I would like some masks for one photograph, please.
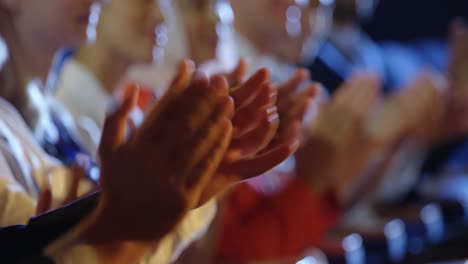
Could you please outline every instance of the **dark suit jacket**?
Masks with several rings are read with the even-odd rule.
[[[21,226],[11,226],[0,229],[0,263],[52,263],[48,259],[42,256],[42,252],[45,247],[74,227],[96,207],[99,195],[99,191],[78,201],[58,209],[36,217],[32,218],[27,225]]]

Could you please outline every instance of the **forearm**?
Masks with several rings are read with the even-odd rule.
[[[124,241],[117,239],[116,233],[119,232],[114,228],[120,228],[113,224],[115,219],[108,219],[106,212],[106,207],[102,198],[95,209],[87,216],[72,230],[64,236],[56,241],[46,249],[46,255],[50,256],[57,263],[74,263],[81,259],[87,263],[138,263],[145,255],[154,250],[157,246],[157,240],[151,241]]]

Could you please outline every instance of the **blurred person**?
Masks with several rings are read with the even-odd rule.
[[[24,206],[10,207],[10,202],[5,203],[5,212],[2,216],[2,224],[22,223],[31,217],[35,211],[40,212],[54,208],[78,193],[83,194],[90,190],[93,186],[82,178],[72,176],[73,173],[59,162],[45,153],[38,142],[39,138],[43,138],[47,131],[41,129],[40,134],[36,129],[33,134],[37,136],[35,141],[26,133],[18,133],[17,137],[22,140],[14,140],[10,143],[2,141],[1,146],[4,151],[11,147],[14,153],[19,157],[19,164],[9,157],[9,163],[15,163],[16,172],[20,174],[14,179],[21,183],[23,191],[28,195],[22,195],[30,198],[35,202],[31,204],[23,199],[18,199],[19,204],[25,202]],[[35,49],[42,46],[31,45],[31,50],[23,52],[21,38],[30,39],[33,34],[40,34],[41,25],[45,28],[54,21],[44,20],[40,23],[35,22],[41,19],[30,7],[34,8],[34,3],[30,4],[4,1],[0,3],[0,33],[5,40],[9,53],[9,57],[0,74],[2,88],[2,98],[10,100],[8,93],[15,96],[22,94],[26,91],[32,96],[27,100],[35,105],[32,109],[40,108],[41,115],[38,121],[40,123],[46,119],[48,123],[52,124],[46,104],[41,92],[44,85],[39,81],[34,81],[32,69],[28,69],[35,63],[25,63],[28,58],[24,57],[31,52],[33,56],[41,57],[48,54],[39,51],[37,55]],[[70,42],[85,38],[80,33],[80,23],[75,20],[80,17],[82,8],[89,6],[88,1],[71,4],[58,4],[50,1],[50,6],[57,5],[64,8],[76,5],[77,15],[69,18],[69,23],[65,23],[59,27],[53,27],[51,31],[58,30],[52,36],[42,35],[39,40],[50,41],[52,46],[55,41],[56,34],[61,33],[64,41]],[[9,113],[13,112],[7,107],[4,112],[9,114],[2,114],[2,122],[8,126],[14,126],[16,122],[20,127],[29,127],[17,116]],[[2,179],[7,181],[2,184],[3,196],[7,197],[12,192],[7,187],[9,183],[9,179]],[[36,200],[42,200],[44,204],[35,210],[34,208]],[[26,79],[22,79],[22,73],[31,70]],[[6,136],[15,133],[5,128]],[[19,112],[25,109],[25,105],[17,106]],[[15,203],[16,197],[12,196],[11,202]],[[37,29],[38,30],[31,33],[29,29]],[[31,44],[32,40],[27,42],[27,47]],[[31,13],[30,17],[26,17],[26,13]],[[75,182],[80,181],[79,187]],[[22,151],[26,147],[29,151]],[[50,48],[46,43],[45,48]],[[53,17],[49,19],[60,19]],[[12,209],[18,211],[13,213]],[[73,31],[64,33],[68,30]],[[49,65],[40,65],[44,67]]]
[[[349,153],[343,156],[332,154],[340,151],[333,151],[334,144],[325,144],[330,151],[317,163],[311,161],[314,153],[324,153],[324,147],[315,140],[314,131],[306,136],[301,144],[306,146],[299,157],[296,156],[296,173],[302,175],[288,182],[283,180],[272,180],[271,175],[261,177],[253,183],[239,185],[228,198],[228,204],[225,209],[226,216],[221,225],[220,244],[216,254],[221,259],[238,259],[284,257],[284,254],[298,254],[307,246],[318,242],[338,218],[340,211],[328,201],[306,194],[310,192],[303,180],[315,182],[313,190],[326,190],[320,192],[326,194],[329,188],[335,190],[341,204],[353,205],[371,191],[363,192],[361,188],[372,178],[379,178],[390,162],[386,157],[382,161],[372,161],[371,157],[377,153],[385,153],[391,151],[401,138],[419,124],[433,99],[438,96],[437,87],[432,79],[426,79],[411,86],[419,87],[415,91],[426,98],[414,106],[414,118],[409,118],[405,111],[413,108],[408,100],[411,95],[397,96],[382,105],[381,115],[368,120],[363,117],[356,119],[354,108],[363,110],[364,116],[369,114],[371,104],[366,101],[376,96],[369,96],[376,87],[375,81],[358,81],[353,85],[345,85],[346,96],[337,96],[342,99],[332,99],[330,105],[337,101],[345,107],[338,111],[324,111],[321,115],[330,117],[322,120],[317,127],[333,125],[333,120],[346,120],[348,124],[358,124],[354,133],[333,135],[337,129],[328,130],[328,134],[324,133],[325,138],[338,140],[347,143],[338,148],[347,148],[355,154]],[[274,17],[284,12],[273,12],[261,15],[252,14],[253,10],[270,10],[266,8],[254,8],[246,1],[237,1],[233,4],[235,12],[243,15],[250,14],[243,19],[237,19],[250,38],[258,37],[256,44],[260,43],[260,37],[269,33],[273,36],[277,36],[273,31],[281,31],[284,37],[283,27],[271,27],[265,16],[269,14]],[[308,77],[303,73],[299,73],[289,84],[288,92],[281,94],[282,88],[279,89],[278,101],[280,118],[290,111],[295,99],[302,98],[296,94],[299,84]],[[395,119],[388,122],[394,125],[394,129],[380,130],[379,135],[366,135],[362,122],[369,122],[371,127],[379,127],[384,125],[376,121],[382,118],[387,121],[389,116]],[[328,170],[340,164],[346,168],[341,171],[342,177],[338,177],[336,182],[327,180],[332,173]],[[316,206],[325,206],[320,210],[329,212],[325,208],[336,208],[330,210],[331,214],[325,213],[323,219],[314,216]],[[356,145],[348,145],[357,140],[363,144],[368,140],[369,149],[359,147],[357,152]],[[301,53],[298,48],[304,43],[293,38],[294,47],[296,56]],[[300,224],[298,218],[306,222],[324,223],[312,227]],[[377,162],[371,173],[362,174],[370,164]],[[256,62],[264,62],[269,60],[256,60],[259,52],[250,52],[251,57]],[[380,137],[386,134],[385,139],[376,144],[373,137]],[[279,235],[280,231],[284,234],[296,234],[285,238]],[[296,201],[294,196],[303,195],[300,203]],[[251,246],[246,246],[246,236],[250,237]],[[296,211],[301,213],[301,217],[291,217]],[[287,72],[274,67],[276,73]],[[283,69],[294,68],[285,63]],[[280,246],[275,242],[288,240]],[[285,2],[283,6],[285,12],[289,6]],[[268,45],[273,41],[265,41],[262,45]],[[298,61],[297,57],[293,59],[289,58],[290,62]],[[349,86],[357,90],[350,93]],[[253,210],[264,212],[256,215]],[[263,1],[258,1],[254,4],[262,5]],[[308,217],[304,216],[306,211],[311,213]],[[287,204],[299,205],[292,208]],[[252,240],[251,237],[258,237],[259,240]],[[276,179],[286,178],[282,175]],[[258,236],[251,236],[254,232]],[[326,166],[338,162],[334,165]]]
[[[164,89],[178,62],[184,58],[191,58],[205,73],[210,74],[222,72],[230,72],[235,68],[238,58],[236,51],[233,45],[233,13],[229,1],[223,0],[203,0],[191,1],[179,0],[175,1],[161,0],[160,4],[166,21],[166,26],[161,28],[158,41],[166,44],[165,49],[160,51],[151,64],[145,64],[135,65],[131,68],[127,77],[130,81],[134,81],[153,88],[159,96],[164,93]]]
[[[425,172],[435,174],[435,179],[431,178],[426,178],[425,185],[429,186],[433,193],[438,193],[456,199],[465,199],[461,194],[452,187],[450,193],[444,194],[445,186],[456,186],[461,191],[463,185],[461,181],[457,181],[457,175],[463,175],[466,171],[465,159],[467,151],[467,146],[466,139],[468,128],[466,121],[467,105],[468,105],[467,94],[468,81],[465,77],[468,70],[468,51],[467,47],[468,41],[468,28],[462,19],[453,21],[450,33],[450,49],[451,51],[447,75],[449,83],[449,89],[447,98],[445,102],[445,112],[443,120],[433,136],[433,146],[431,155],[426,161]],[[444,182],[443,186],[440,182]]]
[[[218,187],[221,186],[228,186],[235,182],[240,173],[242,177],[251,177],[260,174],[265,170],[267,170],[273,166],[272,164],[276,164],[281,161],[290,154],[295,145],[294,141],[289,140],[288,144],[283,144],[278,147],[280,148],[273,148],[273,151],[269,152],[264,155],[259,155],[259,161],[262,161],[264,165],[259,167],[256,159],[240,162],[239,167],[240,171],[236,171],[236,166],[232,166],[236,162],[228,162],[227,165],[230,165],[223,169],[221,174],[224,175],[219,177],[219,182],[214,185]],[[262,96],[264,102],[266,97],[266,103],[270,104],[268,98],[270,97],[269,90],[267,86],[259,86],[258,84],[253,87],[258,87],[263,88],[262,91],[263,91]],[[268,120],[267,123],[270,123],[270,121],[275,121],[272,123],[277,123],[274,117],[274,110],[271,116],[265,115],[265,120]],[[243,89],[239,89],[241,98],[242,96],[246,97],[245,92],[242,92]],[[263,145],[270,140],[263,140],[265,139],[260,138],[262,145]],[[258,147],[254,148],[254,150],[250,147],[250,152],[254,151],[255,153]],[[252,103],[253,97],[249,96],[247,100],[250,100]],[[217,190],[217,188],[210,188],[211,192],[213,192],[213,190]],[[253,168],[252,163],[257,163],[254,169]],[[256,136],[258,141],[258,134],[250,135],[251,136]],[[270,137],[275,133],[267,133]],[[249,166],[246,165],[250,165],[250,170],[253,172],[248,172]],[[270,126],[266,126],[268,132]],[[266,135],[263,131],[260,135]],[[249,105],[244,103],[244,107]],[[223,179],[223,177],[226,177],[230,179]],[[273,160],[267,160],[273,158]],[[205,197],[209,198],[210,196]],[[264,112],[263,110],[260,112]]]
[[[210,82],[205,78],[198,79],[189,83],[190,71],[185,67],[174,82],[168,95],[162,99],[166,103],[152,109],[150,114],[138,131],[127,141],[124,137],[130,111],[136,104],[137,90],[129,91],[123,103],[106,121],[102,143],[100,147],[102,189],[98,198],[94,195],[79,202],[35,219],[25,227],[11,227],[0,231],[0,242],[7,251],[2,253],[3,260],[17,262],[21,260],[29,263],[37,261],[36,257],[42,254],[51,258],[54,263],[116,263],[114,261],[137,262],[156,247],[166,234],[176,227],[188,211],[199,204],[200,193],[212,177],[228,146],[232,129],[229,120],[233,110],[233,105],[227,92],[227,85],[219,78]],[[32,138],[29,131],[20,118],[17,123],[10,123],[1,130],[2,133],[9,129]],[[18,114],[12,106],[2,100],[2,122],[7,118],[19,118]],[[177,138],[175,131],[186,134],[187,141],[177,147],[169,142]],[[211,112],[195,111],[191,114],[185,113],[189,109],[200,109],[208,104]],[[3,172],[15,172],[14,168],[3,162],[1,168]],[[163,117],[168,110],[177,118],[169,120]],[[171,159],[166,155],[173,150],[179,159]],[[2,159],[14,154],[6,151],[2,153]],[[15,140],[15,134],[7,135],[6,140]],[[157,139],[153,138],[154,133],[160,135]],[[44,227],[49,227],[50,231],[44,231]],[[166,128],[170,128],[171,133],[167,133]],[[202,155],[193,155],[196,151]],[[139,175],[135,179],[134,171]],[[188,128],[188,121],[193,125]]]
[[[69,59],[65,62],[58,78],[55,97],[69,109],[77,126],[82,144],[91,155],[95,156],[106,113],[115,103],[115,99],[119,83],[129,67],[135,63],[151,62],[153,58],[153,50],[158,44],[157,40],[158,36],[157,31],[158,27],[164,26],[164,20],[157,1],[138,1],[134,3],[129,1],[115,0],[102,2],[99,13],[99,18],[96,28],[96,37],[93,43],[80,47],[76,52],[74,57]],[[134,110],[133,114],[135,124],[141,122],[143,113]]]
[[[298,64],[304,60],[315,57],[318,44],[328,30],[333,1],[320,1],[316,0],[298,1],[291,0],[289,1],[275,1],[274,3],[267,1],[257,1],[253,5],[248,7],[243,1],[232,1],[232,5],[235,15],[236,45],[239,56],[250,58],[253,64],[253,69],[262,66],[267,66],[272,68],[277,78],[283,81],[294,71],[294,65]]]
[[[177,24],[173,25],[172,31],[179,31],[180,36],[174,36],[174,40],[169,39],[169,44],[178,39],[188,46],[184,49],[189,52],[185,56],[192,58],[202,69],[206,63],[205,67],[218,67],[217,72],[226,72],[233,69],[238,59],[237,58],[233,44],[233,28],[234,16],[229,1],[225,0],[207,0],[187,1],[179,0],[173,2],[173,15],[179,18],[180,28],[177,28]],[[169,46],[167,50],[168,56],[174,56],[173,53],[178,51],[173,49]],[[168,33],[177,34],[171,32]]]
[[[273,154],[277,155],[272,157],[276,157],[277,160],[278,158],[278,154],[285,155],[290,155],[288,154],[283,154],[286,153],[290,153],[291,149],[291,148],[294,144],[294,142],[290,142],[288,145],[284,145],[282,146],[278,149],[279,151],[273,152]],[[231,171],[237,169],[231,165],[232,166],[224,170],[225,173],[229,172],[232,173]],[[246,173],[245,168],[244,169],[243,177],[248,177],[255,176],[255,172],[254,171],[254,175]],[[232,183],[233,179],[232,178],[228,181],[226,181],[227,183],[222,183],[225,184],[220,186],[222,186],[226,185],[228,183]],[[268,100],[269,96],[267,92],[265,97],[265,92],[262,98],[267,98]],[[256,166],[255,171],[259,171],[258,173],[262,173],[260,168],[260,172],[257,163],[257,168]],[[270,119],[272,118],[268,116],[266,116],[267,120],[273,120],[275,119]],[[40,150],[37,150],[42,156],[43,152],[40,152]],[[264,88],[266,87],[264,87],[263,91],[267,91],[269,90]],[[264,156],[262,156],[263,158],[268,157],[268,155]],[[245,167],[247,165],[245,164],[240,164]],[[231,177],[234,175],[230,174],[228,175]],[[50,173],[49,172],[48,170],[46,174]],[[269,129],[269,126],[265,127]],[[264,141],[264,140],[260,138],[260,140]],[[46,157],[47,160],[50,157]],[[255,160],[251,161],[255,163]],[[266,171],[269,168],[265,168]],[[165,256],[168,257],[173,257],[171,256]],[[278,162],[274,160],[273,162]],[[34,145],[33,146],[38,146],[36,145],[38,144]],[[244,95],[245,97],[245,93],[243,93]],[[34,142],[30,143],[34,144]],[[231,164],[233,163],[229,163],[227,164]],[[165,252],[169,252],[171,251],[167,251]],[[192,228],[191,226],[189,229]],[[205,222],[202,223],[205,224]],[[171,255],[171,253],[168,254]],[[238,174],[233,174],[236,175]],[[165,254],[167,253],[162,253]]]
[[[2,27],[11,29],[2,31],[2,35],[8,49],[8,58],[0,74],[0,82],[3,88],[1,95],[17,107],[29,126],[35,131],[47,124],[42,104],[37,99],[37,91],[26,91],[27,85],[33,78],[37,78],[45,85],[52,62],[57,51],[64,47],[74,47],[85,42],[87,37],[86,33],[92,0],[77,1],[57,1],[51,0],[40,3],[33,1],[2,1],[0,6],[2,19]]]
[[[48,73],[56,52],[60,49],[66,47],[74,47],[86,41],[87,35],[88,19],[90,12],[90,8],[94,1],[81,1],[63,2],[47,1],[41,6],[25,1],[17,2],[1,1],[0,17],[2,21],[0,27],[1,34],[7,46],[9,57],[0,74],[0,81],[4,87],[2,96],[12,103],[19,111],[34,134],[37,140],[46,152],[57,158],[67,166],[71,167],[76,161],[76,155],[88,155],[79,140],[76,129],[68,112],[51,97],[47,95],[46,87],[49,80]],[[82,177],[82,181],[87,182],[89,177]],[[70,10],[71,14],[64,16]],[[86,171],[87,176],[91,173]],[[40,13],[36,12],[43,9]]]
[[[438,92],[437,84],[431,78],[425,77],[416,82],[407,93],[396,96],[382,104],[376,104],[378,87],[375,77],[363,75],[348,81],[320,110],[316,121],[312,124],[307,136],[295,157],[296,162],[294,172],[289,172],[294,177],[283,175],[277,177],[286,177],[290,180],[271,188],[268,187],[269,175],[265,175],[253,181],[239,185],[226,199],[219,231],[219,243],[215,255],[219,261],[224,260],[245,261],[251,259],[261,259],[266,260],[297,256],[311,246],[320,246],[324,237],[343,215],[359,202],[373,193],[381,183],[382,173],[388,166],[388,156],[398,144],[403,136],[414,130],[424,117]],[[408,98],[412,98],[412,94],[423,96],[417,110]],[[410,118],[407,111],[414,111]],[[379,113],[372,116],[371,112]]]

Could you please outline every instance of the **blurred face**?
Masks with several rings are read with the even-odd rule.
[[[232,10],[228,1],[226,0],[179,0],[178,5],[180,9],[187,35],[190,47],[191,57],[195,62],[200,63],[206,61],[215,59],[217,56],[217,51],[219,42],[223,41],[225,34],[229,34],[232,28],[233,16]]]
[[[108,48],[122,57],[134,63],[139,62],[151,62],[153,58],[153,52],[158,43],[158,39],[160,32],[159,28],[164,26],[164,19],[161,13],[159,5],[156,0],[109,0],[102,6],[98,25],[96,41],[104,44]]]
[[[301,56],[304,43],[315,33],[315,24],[318,13],[321,1],[317,0],[257,0],[253,1],[245,0],[235,0],[232,5],[239,7],[235,9],[236,14],[238,23],[247,23],[245,26],[252,28],[254,34],[264,39],[267,50],[276,56],[290,62],[296,62]]]
[[[86,41],[86,32],[90,10],[93,0],[19,0],[8,7],[14,16],[15,24],[22,33],[32,36],[39,41],[43,41],[45,45],[61,47],[73,47],[81,44]]]

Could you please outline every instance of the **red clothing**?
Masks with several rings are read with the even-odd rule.
[[[242,183],[236,187],[230,195],[224,207],[223,207],[217,252],[217,260],[236,260],[241,261],[257,259],[276,259],[300,255],[313,245],[319,245],[326,233],[335,223],[339,215],[339,211],[335,203],[330,199],[312,194],[307,185],[298,180],[294,180],[281,191],[268,196],[257,191],[247,183]]]
[[[138,88],[138,100],[137,105],[140,109],[145,110],[153,104],[157,99],[154,91],[155,90],[150,87],[144,85],[140,83],[134,82],[127,82],[122,85],[120,89],[124,94],[126,90],[134,87]]]

